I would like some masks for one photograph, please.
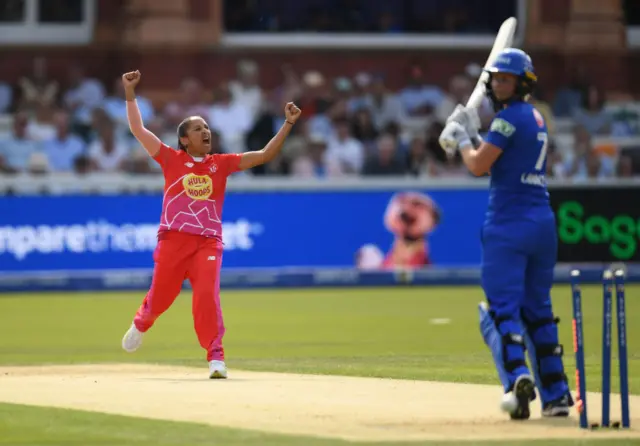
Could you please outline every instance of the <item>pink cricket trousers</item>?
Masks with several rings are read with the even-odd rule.
[[[135,316],[134,323],[138,330],[145,332],[154,324],[155,320],[171,306],[180,292],[184,280],[188,278],[193,289],[192,302],[192,311],[195,329],[200,344],[207,352],[207,360],[224,360],[224,352],[222,341],[225,332],[219,296],[219,283],[222,255],[222,246],[220,242],[211,238],[174,231],[168,231],[160,234],[159,241],[154,253],[154,271],[151,287]]]

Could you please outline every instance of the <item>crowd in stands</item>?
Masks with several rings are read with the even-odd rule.
[[[212,102],[203,101],[207,87],[192,78],[183,79],[177,100],[159,109],[142,94],[137,99],[146,125],[167,144],[177,147],[176,127],[185,116],[200,115],[207,119],[213,131],[212,151],[234,153],[261,149],[283,123],[283,104],[293,100],[303,109],[303,119],[294,129],[278,160],[240,175],[284,175],[296,177],[381,176],[445,177],[471,177],[458,158],[448,159],[436,141],[445,120],[457,103],[465,103],[482,68],[471,63],[464,72],[452,78],[446,88],[430,85],[427,73],[418,65],[409,67],[405,87],[395,92],[386,87],[384,74],[362,72],[353,77],[326,78],[321,71],[296,72],[289,67],[283,67],[283,80],[277,88],[267,92],[260,85],[260,67],[250,59],[238,62],[236,78],[215,87]],[[159,174],[158,167],[139,146],[129,132],[122,86],[119,77],[108,86],[86,75],[80,66],[70,67],[67,79],[49,79],[44,60],[35,60],[33,73],[26,73],[15,86],[0,82],[0,141],[0,172],[7,174],[19,172],[38,174],[49,172],[127,172],[133,174]],[[549,101],[538,93],[532,99],[547,121],[551,138],[548,162],[548,176],[581,180],[635,176],[639,170],[632,151],[622,152],[614,141],[639,135],[639,111],[633,107],[606,107],[604,94],[581,75]],[[487,99],[479,110],[485,132],[494,112]]]

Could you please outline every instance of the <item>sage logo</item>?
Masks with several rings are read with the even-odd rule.
[[[576,244],[585,243],[593,245],[606,245],[611,255],[615,258],[621,260],[631,259],[637,253],[638,243],[638,237],[640,233],[640,221],[629,215],[620,213],[609,217],[602,215],[588,215],[582,204],[576,201],[567,201],[562,203],[557,207],[558,235],[560,242],[567,244]]]

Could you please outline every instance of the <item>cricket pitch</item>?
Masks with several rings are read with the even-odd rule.
[[[97,365],[19,367],[0,367],[0,402],[74,409],[157,419],[199,423],[268,432],[362,441],[541,439],[548,438],[640,438],[640,417],[632,420],[633,429],[589,431],[579,429],[575,413],[568,419],[540,419],[539,399],[533,403],[531,421],[513,422],[498,409],[502,392],[499,386],[384,379],[254,372],[230,370],[228,380],[207,380],[207,369],[149,365],[105,364]],[[600,399],[599,394],[588,394],[590,417],[595,421],[599,419]],[[640,413],[640,396],[630,396],[631,415]],[[612,394],[612,420],[619,419],[619,397]]]

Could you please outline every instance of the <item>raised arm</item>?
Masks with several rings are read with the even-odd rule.
[[[126,73],[122,76],[122,80],[125,92],[127,116],[130,130],[134,136],[149,155],[153,157],[158,154],[162,143],[159,138],[145,127],[136,101],[135,88],[139,82],[141,75],[139,71]]]
[[[279,154],[286,139],[295,123],[301,114],[301,111],[294,103],[290,102],[285,105],[285,122],[277,133],[267,144],[262,150],[247,152],[242,154],[238,168],[241,170],[249,169],[269,162],[275,158]]]

